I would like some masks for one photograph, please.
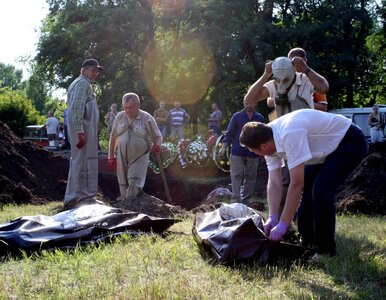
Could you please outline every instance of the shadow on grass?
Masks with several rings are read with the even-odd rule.
[[[341,289],[335,291],[331,288],[317,284],[314,280],[310,281],[306,278],[297,278],[298,286],[309,286],[316,294],[320,295],[329,296],[333,298],[339,297],[361,299],[386,299],[386,274],[384,265],[385,255],[385,250],[379,247],[370,241],[363,238],[349,238],[343,235],[337,235],[337,247],[338,255],[334,257],[325,257],[318,262],[310,266],[331,277],[336,286],[343,287],[347,294],[346,296],[342,296]]]

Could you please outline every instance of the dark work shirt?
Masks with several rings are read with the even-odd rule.
[[[252,121],[265,122],[264,117],[259,113],[254,110],[250,119],[244,109],[238,112],[233,115],[227,128],[227,132],[223,141],[229,145],[232,145],[231,154],[236,156],[257,157],[257,155],[251,152],[246,148],[242,147],[239,142],[239,137],[241,133],[242,127],[248,122]]]

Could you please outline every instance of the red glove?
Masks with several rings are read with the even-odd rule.
[[[112,171],[116,171],[116,158],[114,157],[110,157],[112,158],[108,158],[108,162],[107,166],[108,170]]]
[[[151,152],[156,153],[157,153],[157,154],[162,152],[162,150],[161,146],[157,144],[153,144],[151,151]]]
[[[85,134],[83,133],[78,133],[78,143],[76,145],[77,148],[80,149],[84,147],[86,141]]]

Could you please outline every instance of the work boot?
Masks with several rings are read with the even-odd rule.
[[[89,205],[98,204],[102,205],[106,205],[106,203],[105,203],[99,199],[97,198],[99,197],[93,196],[95,197],[91,197],[80,200],[78,206]]]
[[[70,210],[78,207],[79,203],[79,199],[77,198],[75,198],[71,200],[64,203],[64,210]]]
[[[131,183],[133,184],[130,184],[126,191],[126,195],[127,197],[125,198],[136,197],[138,195],[141,190],[142,189],[138,187],[134,184],[136,183]]]
[[[127,198],[127,190],[128,186],[126,185],[124,185],[120,184],[119,187],[120,192],[120,196],[117,198],[117,202],[122,201],[122,200]]]

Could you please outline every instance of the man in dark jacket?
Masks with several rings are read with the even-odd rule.
[[[229,145],[232,145],[231,151],[230,164],[232,192],[231,202],[241,202],[253,195],[256,180],[259,157],[240,145],[239,138],[243,126],[248,122],[253,121],[264,122],[264,117],[254,110],[255,105],[243,101],[244,109],[234,114],[231,119],[228,125],[227,130],[220,153],[223,156]]]

